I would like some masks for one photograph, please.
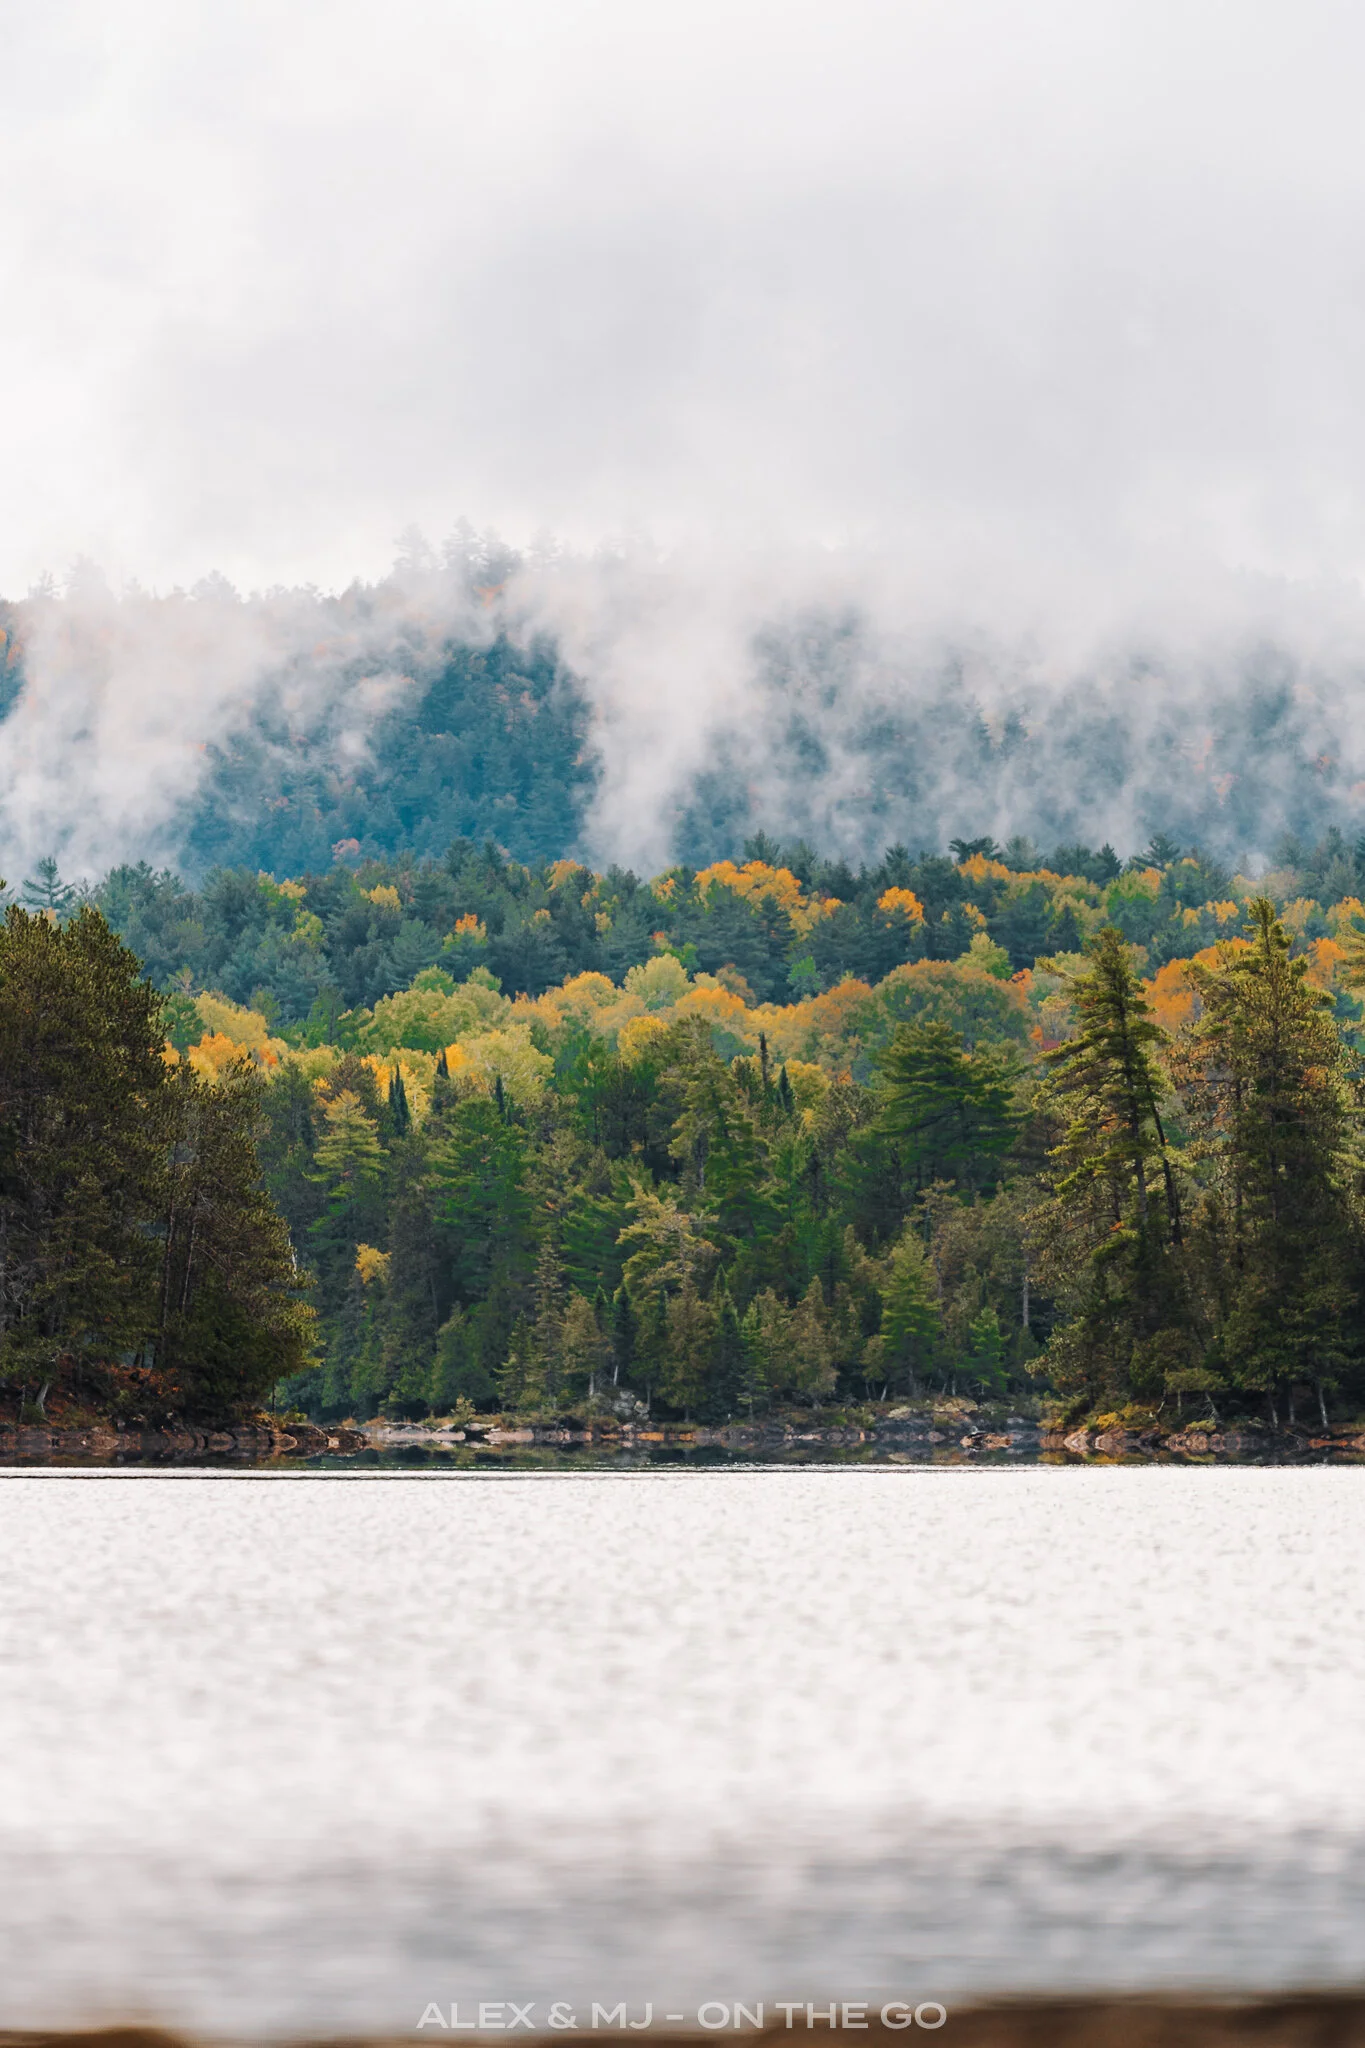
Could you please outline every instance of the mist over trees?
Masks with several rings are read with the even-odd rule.
[[[733,857],[760,831],[863,866],[890,844],[937,848],[957,832],[1026,835],[1040,848],[1112,838],[1131,850],[1159,834],[1226,864],[1271,859],[1277,840],[1357,836],[1365,763],[1357,738],[1357,665],[1301,652],[1291,631],[1228,635],[1217,653],[1130,638],[1066,660],[998,638],[894,625],[858,599],[733,628],[724,687],[676,654],[660,684],[647,639],[606,691],[588,644],[574,667],[555,620],[592,600],[595,636],[608,651],[635,621],[643,569],[627,560],[586,566],[551,548],[522,554],[463,528],[439,554],[413,535],[389,578],[331,595],[298,589],[240,597],[219,578],[165,597],[112,593],[86,564],[68,585],[0,606],[0,789],[24,793],[8,810],[43,838],[11,849],[11,867],[50,852],[87,873],[144,852],[199,880],[217,866],[245,866],[285,878],[346,858],[438,857],[453,838],[487,839],[530,865],[607,848],[698,865]],[[667,727],[632,726],[632,708],[664,692],[678,698]]]

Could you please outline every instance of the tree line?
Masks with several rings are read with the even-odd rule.
[[[1044,853],[1027,841],[956,840],[943,852],[889,847],[879,862],[859,866],[759,834],[746,840],[741,861],[674,867],[649,880],[615,866],[600,874],[573,860],[527,866],[495,843],[455,839],[441,855],[362,860],[346,846],[323,868],[292,879],[242,867],[214,869],[196,890],[170,870],[121,865],[95,886],[90,898],[140,956],[158,986],[215,990],[261,1011],[282,1031],[304,1029],[316,1044],[346,1037],[345,1017],[406,988],[423,969],[439,967],[460,982],[480,966],[509,994],[540,995],[574,975],[597,971],[615,980],[667,949],[690,971],[720,975],[750,1002],[787,1005],[855,978],[874,985],[899,965],[962,959],[986,944],[1001,979],[1078,950],[1105,924],[1115,924],[1152,969],[1196,954],[1225,935],[1257,884],[1161,836],[1122,862],[1112,849],[1064,843]],[[1365,840],[1351,846],[1333,829],[1317,847],[1283,841],[1266,885],[1302,941],[1328,939],[1365,889]]]
[[[960,841],[948,853],[845,877],[762,842],[739,864],[670,873],[613,900],[591,872],[566,862],[539,873],[458,845],[444,861],[242,886],[237,902],[281,907],[280,943],[326,944],[325,889],[362,933],[356,899],[402,924],[425,904],[441,952],[366,1005],[252,1007],[198,980],[186,950],[211,938],[193,893],[153,875],[150,901],[180,903],[181,928],[145,919],[158,989],[94,903],[81,904],[46,863],[8,914],[0,949],[1,1374],[15,1399],[221,1414],[271,1398],[321,1420],[502,1411],[545,1417],[592,1408],[714,1421],[956,1395],[1009,1406],[1043,1394],[1063,1415],[1202,1420],[1352,1413],[1363,1395],[1360,984],[1365,977],[1365,907],[1341,898],[1317,936],[1302,897],[1245,890],[1182,904],[1210,882],[1199,856],[1157,846],[1133,863],[1077,847],[1053,870],[1030,849]],[[911,952],[868,981],[849,973],[763,1001],[732,944],[704,957],[685,920],[719,916],[733,936],[776,924],[804,959],[846,908],[897,921]],[[589,946],[553,987],[494,975],[495,886],[534,901],[531,926]],[[997,920],[1036,886],[1068,944],[1015,968]],[[936,953],[932,861],[952,871],[970,937],[958,954]],[[1200,947],[1159,961],[1123,918],[1161,911],[1164,895]],[[630,904],[650,947],[593,968]],[[108,910],[134,896],[126,871],[95,893]]]
[[[544,1414],[599,1401],[710,1421],[761,1415],[773,1406],[904,1400],[952,1393],[1005,1402],[1044,1390],[1072,1417],[1220,1419],[1250,1410],[1280,1423],[1306,1401],[1321,1419],[1362,1396],[1360,1064],[1266,898],[1210,962],[1192,966],[1193,1020],[1175,1038],[1154,1020],[1129,944],[1112,925],[1097,933],[1070,982],[1071,1034],[1046,1050],[967,1042],[947,1023],[902,1022],[881,1054],[871,1083],[777,1065],[766,1046],[726,1060],[702,1018],[660,1022],[617,1047],[586,1035],[563,1039],[547,1087],[518,1101],[502,1083],[438,1070],[421,1123],[413,1118],[402,1081],[345,1054],[318,1085],[296,1068],[273,1084],[268,1178],[316,1268],[327,1361],[290,1384],[290,1398],[321,1417],[369,1411],[411,1416],[480,1406]]]

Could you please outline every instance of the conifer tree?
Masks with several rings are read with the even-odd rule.
[[[51,919],[60,919],[68,915],[75,906],[77,892],[74,886],[61,880],[56,859],[50,855],[37,862],[34,874],[23,883],[21,892],[23,904],[30,909],[46,914]]]
[[[598,1395],[609,1348],[594,1305],[580,1293],[570,1293],[560,1327],[560,1344],[564,1389],[570,1399],[594,1403]]]
[[[717,1288],[713,1306],[715,1313],[715,1330],[706,1382],[699,1406],[699,1419],[712,1424],[727,1421],[739,1412],[745,1393],[746,1360],[740,1322],[729,1290],[722,1279]]]
[[[1170,1041],[1150,1013],[1121,932],[1108,926],[1091,943],[1089,969],[1072,982],[1071,999],[1078,1026],[1076,1035],[1045,1056],[1052,1072],[1041,1106],[1061,1124],[1051,1193],[1040,1214],[1047,1276],[1066,1300],[1069,1316],[1051,1337],[1040,1368],[1075,1402],[1161,1400],[1167,1374],[1190,1365],[1194,1344],[1182,1251],[1182,1215],[1175,1164],[1160,1108],[1170,1087],[1161,1062]]]
[[[167,1128],[159,998],[138,976],[137,962],[94,911],[84,910],[64,927],[11,906],[0,929],[0,1371],[11,1385],[38,1388],[140,1347],[156,1326],[157,1247],[143,1226],[157,1206]]]
[[[897,1141],[903,1163],[921,1188],[937,1180],[956,1180],[971,1188],[983,1186],[1015,1136],[1018,1124],[1009,1076],[998,1055],[981,1049],[969,1055],[960,1034],[945,1024],[935,1022],[901,1026],[881,1060],[885,1095],[880,1127]]]
[[[973,1320],[968,1329],[969,1346],[965,1361],[966,1375],[982,1394],[989,1396],[1003,1393],[1006,1386],[1005,1345],[998,1314],[993,1307],[985,1306]]]
[[[1356,1116],[1330,996],[1309,984],[1307,960],[1292,958],[1289,940],[1268,899],[1259,898],[1249,908],[1250,945],[1222,947],[1217,966],[1191,970],[1202,1004],[1185,1070],[1200,1149],[1214,1178],[1200,1216],[1199,1244],[1217,1337],[1209,1360],[1239,1389],[1266,1398],[1273,1418],[1297,1381],[1315,1385],[1325,1414],[1325,1390],[1338,1384],[1357,1350],[1361,1277],[1360,1229],[1350,1190],[1352,1139]]]
[[[388,1103],[395,1135],[401,1138],[407,1134],[411,1125],[411,1113],[403,1076],[400,1070],[396,1065],[388,1089]]]
[[[623,1282],[617,1289],[612,1299],[610,1349],[613,1385],[631,1384],[635,1355],[637,1320],[628,1290]]]
[[[666,1338],[659,1392],[673,1407],[690,1416],[703,1401],[716,1336],[717,1316],[712,1304],[701,1296],[689,1275],[678,1292],[668,1300],[666,1314]]]
[[[262,1185],[255,1145],[263,1092],[258,1074],[244,1061],[210,1085],[183,1066],[169,1080],[166,1097],[172,1120],[162,1180],[162,1233],[158,1328],[148,1351],[155,1360],[163,1398],[179,1413],[226,1420],[261,1400],[275,1383],[299,1371],[312,1344],[314,1316],[302,1300],[303,1283],[284,1224]]]
[[[932,1371],[938,1355],[940,1318],[933,1272],[921,1239],[915,1230],[908,1227],[887,1260],[889,1269],[883,1292],[883,1312],[879,1343],[879,1364],[889,1386],[901,1380],[909,1397],[919,1392],[919,1381]]]
[[[781,1066],[777,1088],[777,1098],[782,1115],[790,1120],[796,1113],[796,1101],[789,1077],[786,1062]]]

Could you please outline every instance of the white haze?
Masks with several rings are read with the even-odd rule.
[[[58,844],[82,867],[153,844],[211,741],[245,715],[264,675],[286,666],[297,690],[324,694],[368,649],[313,659],[308,602],[278,596],[258,611],[165,598],[217,569],[244,590],[379,576],[410,522],[440,536],[462,512],[522,543],[551,528],[588,561],[521,579],[513,607],[557,628],[595,703],[605,773],[592,846],[649,863],[666,852],[665,809],[722,724],[761,716],[751,685],[753,632],[790,612],[855,604],[869,620],[881,686],[913,693],[921,666],[948,642],[976,650],[973,680],[988,707],[1026,677],[1037,703],[1093,670],[1124,694],[1125,647],[1162,649],[1168,698],[1197,695],[1267,634],[1332,683],[1348,753],[1360,726],[1354,677],[1365,663],[1365,410],[1360,401],[1365,173],[1357,106],[1365,17],[1330,0],[1146,0],[1097,8],[1072,0],[843,0],[839,7],[708,0],[440,0],[243,0],[229,10],[200,0],[0,4],[0,223],[6,268],[0,378],[7,401],[0,517],[0,589],[10,596],[86,557],[161,594],[110,611],[86,581],[29,648],[30,698],[0,732],[5,835],[23,854]],[[1124,805],[1095,835],[1123,837]]]

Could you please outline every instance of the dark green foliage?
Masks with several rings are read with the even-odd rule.
[[[186,825],[185,864],[197,871],[235,865],[287,874],[327,868],[338,845],[359,861],[408,852],[436,857],[453,838],[493,836],[522,859],[547,859],[574,840],[596,776],[586,749],[587,705],[547,642],[519,648],[500,634],[487,646],[449,644],[435,660],[414,648],[395,647],[388,666],[412,677],[412,688],[370,725],[363,771],[346,766],[337,719],[355,716],[344,692],[335,693],[310,726],[299,731],[296,711],[263,703],[252,726],[210,750],[210,770]]]
[[[172,1412],[214,1420],[242,1412],[303,1361],[311,1335],[286,1228],[262,1184],[256,1146],[261,1117],[260,1084],[247,1069],[228,1070],[214,1086],[163,1058],[162,1002],[98,912],[84,908],[64,927],[49,910],[35,914],[9,910],[0,940],[0,1386],[53,1392],[68,1403],[157,1415]]]
[[[1072,1317],[1049,1346],[1048,1369],[1063,1391],[1086,1402],[1161,1397],[1166,1373],[1187,1365],[1192,1338],[1180,1246],[1183,1226],[1176,1167],[1160,1109],[1167,1084],[1160,1064],[1167,1038],[1150,1016],[1120,932],[1109,926],[1096,940],[1090,970],[1075,982],[1072,999],[1079,1027],[1075,1037],[1048,1056],[1050,1083],[1045,1105],[1060,1125],[1052,1197],[1045,1211],[1052,1275],[1073,1289]]]
[[[24,1281],[9,1345],[21,1389],[69,1304],[83,1302],[61,1371],[161,1374],[162,1399],[226,1413],[278,1370],[284,1398],[326,1418],[508,1407],[543,1416],[603,1405],[722,1423],[772,1406],[932,1393],[1015,1401],[1032,1378],[1082,1412],[1289,1411],[1308,1389],[1321,1408],[1365,1395],[1351,1044],[1355,999],[1313,993],[1304,946],[1328,920],[1300,904],[1292,940],[1265,906],[1252,920],[1251,949],[1192,972],[1203,1004],[1174,1046],[1148,1012],[1140,977],[1229,936],[1231,878],[1210,857],[1154,843],[1159,873],[1071,843],[1044,857],[1018,837],[959,862],[898,846],[859,870],[753,834],[744,857],[801,876],[805,901],[778,875],[746,897],[683,866],[650,887],[618,869],[523,865],[494,842],[454,842],[440,859],[343,860],[294,884],[222,869],[196,893],[143,867],[118,870],[96,892],[147,945],[163,995],[148,992],[99,919],[49,906],[21,926],[29,973],[81,933],[105,932],[110,1016],[124,1003],[165,1123],[132,1114],[140,1086],[90,1078],[121,1136],[108,1187],[145,1152],[175,1162],[146,1217],[90,1193],[74,1167],[51,1230],[57,1274]],[[270,1078],[229,1075],[213,1089],[159,1059],[162,1034],[182,1053],[197,1043],[204,986],[260,1008],[284,1044],[259,1051]],[[616,978],[651,959],[632,1007],[666,1006],[620,1030],[621,991],[596,980],[500,1015],[506,1070],[447,1054],[500,979],[530,996],[580,974]],[[313,1270],[322,1355],[304,1367],[292,1265],[270,1201]],[[1305,874],[1356,875],[1342,837],[1286,850],[1285,893]],[[740,1024],[734,1001],[788,1000],[845,983],[837,995]],[[670,1011],[683,982],[674,961],[719,981]],[[57,1059],[38,1034],[29,1064]],[[240,1135],[263,1113],[258,1152]],[[155,1328],[136,1306],[151,1287]]]
[[[912,1175],[918,1188],[943,1179],[978,1189],[990,1183],[1019,1126],[1010,1072],[997,1053],[983,1049],[969,1055],[960,1035],[942,1023],[901,1025],[881,1060],[884,1102],[880,1126],[896,1143],[902,1169]]]
[[[1290,958],[1288,941],[1267,900],[1253,905],[1251,948],[1198,975],[1203,1012],[1188,1058],[1186,1077],[1191,1109],[1209,1172],[1195,1249],[1204,1269],[1215,1334],[1210,1359],[1233,1390],[1266,1396],[1273,1412],[1297,1382],[1336,1389],[1350,1373],[1360,1349],[1361,1250],[1351,1190],[1357,1105],[1348,1086],[1344,1055],[1329,997],[1306,983],[1306,962]]]
[[[31,909],[48,912],[59,918],[70,913],[75,905],[77,892],[74,886],[61,880],[56,859],[50,855],[37,862],[34,875],[23,883],[21,894],[24,905]]]

